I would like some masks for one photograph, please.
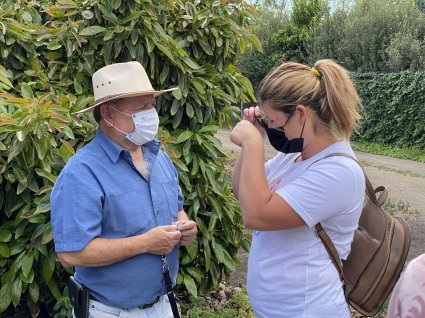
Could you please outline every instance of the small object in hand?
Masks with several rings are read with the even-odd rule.
[[[185,222],[183,221],[177,221],[176,224],[176,230],[180,230],[182,226]]]

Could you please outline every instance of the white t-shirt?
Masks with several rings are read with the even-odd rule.
[[[277,317],[350,318],[350,311],[345,299],[338,273],[319,237],[315,233],[315,225],[320,222],[333,242],[341,258],[345,260],[349,253],[354,232],[357,227],[363,204],[365,188],[364,174],[358,164],[350,158],[339,156],[330,157],[313,163],[331,153],[342,152],[355,157],[348,142],[339,142],[330,146],[309,159],[299,162],[293,162],[300,154],[286,154],[280,153],[266,164],[266,174],[270,187],[288,203],[305,222],[305,226],[287,230],[273,231],[253,231],[252,245],[249,257],[247,287],[250,300],[256,317],[272,318]]]

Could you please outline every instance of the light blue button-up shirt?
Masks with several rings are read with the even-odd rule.
[[[77,251],[81,250],[93,239],[98,237],[111,239],[140,235],[157,226],[170,224],[177,220],[178,211],[182,209],[183,200],[178,181],[177,171],[166,153],[159,149],[159,142],[155,140],[142,146],[150,177],[147,181],[134,167],[129,152],[118,146],[98,130],[95,139],[76,153],[68,162],[58,177],[51,194],[51,221],[56,252]],[[160,256],[146,253],[138,255],[114,264],[98,267],[76,267],[76,279],[88,288],[97,299],[106,304],[123,308],[130,308],[153,302],[157,296],[166,291],[162,273],[162,262]],[[178,246],[167,257],[172,279],[175,283],[178,267]]]

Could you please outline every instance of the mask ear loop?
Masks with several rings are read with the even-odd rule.
[[[302,138],[303,133],[306,121],[306,118],[305,121],[304,121],[301,133],[300,138]]]
[[[128,116],[131,117],[132,117],[132,115],[119,110],[112,106],[110,107],[115,111]]]
[[[121,130],[115,126],[107,120],[103,118],[103,120],[113,127],[113,128],[122,133],[125,135],[129,134],[128,133]]]
[[[284,131],[285,127],[289,121],[292,117],[295,112],[295,109],[290,115],[286,121],[283,126],[279,127],[280,129],[280,130]]]

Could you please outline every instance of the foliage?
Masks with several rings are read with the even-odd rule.
[[[260,15],[259,21],[254,29],[254,33],[260,38],[263,47],[263,51],[246,52],[242,57],[239,63],[242,70],[243,74],[247,76],[253,84],[254,88],[257,89],[262,79],[275,65],[287,60],[302,62],[307,62],[307,54],[305,46],[305,40],[308,34],[308,30],[320,21],[327,12],[327,1],[323,0],[294,0],[292,12],[290,14],[285,2],[265,1],[257,3]]]
[[[327,13],[327,2],[323,0],[294,0],[291,16],[291,20],[280,29],[274,37],[275,45],[278,49],[278,53],[275,54],[279,56],[278,61],[293,61],[301,63],[308,63],[308,56],[306,48],[306,40],[310,29],[314,28],[317,24]]]
[[[232,318],[236,317],[243,318],[254,318],[253,314],[246,291],[242,291],[242,292],[235,294],[230,297],[229,301],[219,308],[213,309],[209,307],[207,302],[204,298],[204,301],[193,301],[193,300],[186,304],[182,302],[182,311],[187,311],[183,317],[194,318],[220,318],[225,317]]]
[[[300,28],[309,28],[312,24],[317,22],[323,18],[328,12],[327,1],[323,0],[293,0],[293,7],[292,11],[291,16],[292,23],[296,26]]]
[[[307,50],[310,62],[322,58],[333,58],[341,63],[350,70],[358,72],[367,72],[409,69],[411,63],[417,64],[417,47],[408,48],[401,42],[400,38],[412,37],[419,43],[423,43],[425,32],[425,14],[417,9],[417,4],[410,0],[393,1],[383,0],[357,0],[351,9],[337,9],[327,18],[322,20],[309,34],[307,42]],[[405,60],[401,63],[397,58],[403,48],[407,50],[404,56]],[[397,33],[401,33],[399,37],[395,37]],[[390,64],[388,58],[392,58]]]
[[[289,22],[279,30],[279,32],[274,36],[274,40],[276,45],[279,49],[275,54],[275,59],[277,62],[288,61],[293,61],[302,63],[306,61],[307,55],[304,43],[305,39],[307,35],[307,28],[298,27],[295,23]]]
[[[263,0],[265,1],[256,1],[256,5],[258,9],[258,19],[253,27],[253,31],[261,41],[262,47],[261,49],[255,49],[245,52],[240,58],[238,63],[244,75],[248,77],[252,84],[255,91],[262,79],[277,62],[280,57],[276,52],[280,51],[275,42],[275,37],[278,31],[288,23],[289,17],[285,1]]]
[[[358,137],[357,139],[352,141],[351,143],[354,150],[374,154],[381,155],[395,158],[411,160],[421,162],[425,162],[425,149],[417,147],[403,147],[385,144],[377,143],[374,142],[360,141]]]
[[[235,103],[253,98],[251,85],[233,64],[239,55],[253,45],[259,47],[258,39],[249,31],[249,25],[255,18],[253,7],[240,1],[140,1],[103,0],[17,1],[8,0],[0,2],[0,53],[2,57],[0,68],[0,271],[1,280],[0,297],[0,311],[9,318],[15,310],[21,316],[45,316],[64,317],[69,315],[69,302],[65,286],[71,269],[62,269],[55,256],[49,219],[49,195],[58,174],[68,159],[93,136],[96,126],[90,114],[76,116],[70,114],[93,102],[91,94],[91,75],[96,70],[108,63],[135,60],[143,64],[157,89],[178,86],[179,90],[161,96],[157,102],[162,128],[159,138],[178,169],[187,213],[197,222],[200,232],[195,244],[180,250],[181,266],[177,282],[193,295],[216,287],[224,275],[228,276],[237,264],[236,253],[240,246],[248,247],[248,240],[242,229],[242,220],[235,200],[230,192],[229,183],[222,161],[225,156],[218,141],[213,135],[223,123],[230,123],[230,119],[239,111]]]
[[[402,72],[400,73],[373,73],[357,74],[353,77],[357,85],[357,89],[364,105],[364,114],[362,126],[359,132],[356,136],[356,140],[387,144],[403,148],[412,147],[425,148],[425,110],[423,106],[425,103],[425,72],[412,73],[408,72]]]
[[[325,58],[331,58],[344,63],[343,54],[343,49],[341,43],[345,36],[345,25],[348,13],[346,9],[338,9],[318,23],[312,28],[306,38],[305,43],[307,54],[307,59],[309,64],[312,65],[318,60]]]
[[[412,71],[419,69],[425,69],[425,38],[422,42],[410,33],[405,34],[400,32],[393,35],[387,51],[389,59],[388,63],[390,68],[396,71],[400,71],[409,69]]]

